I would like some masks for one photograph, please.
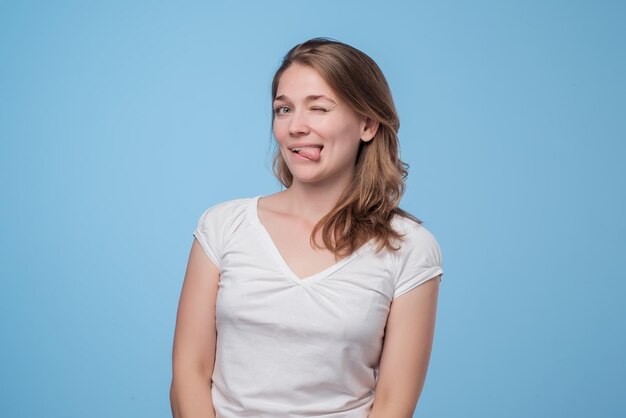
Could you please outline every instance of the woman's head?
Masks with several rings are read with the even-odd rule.
[[[283,59],[282,63],[276,72],[272,82],[272,100],[276,99],[280,80],[285,71],[295,64],[312,68],[353,111],[376,122],[378,126],[373,141],[362,141],[355,166],[365,163],[368,173],[375,176],[380,168],[379,158],[389,161],[398,159],[398,143],[397,134],[399,127],[399,121],[388,84],[378,65],[368,56],[354,47],[337,41],[324,38],[314,38],[292,48]],[[279,180],[287,187],[291,185],[293,177],[278,149],[274,157],[274,171]],[[276,115],[272,112],[272,120],[274,124]]]
[[[391,244],[391,239],[400,237],[391,227],[391,219],[396,214],[412,217],[398,207],[403,192],[408,166],[399,159],[399,147],[398,138],[399,120],[388,84],[378,65],[368,56],[355,48],[340,42],[324,38],[314,38],[292,48],[284,58],[273,79],[272,86],[272,102],[276,99],[282,77],[288,69],[294,66],[314,69],[342,102],[350,108],[354,115],[373,121],[376,127],[370,133],[374,136],[358,141],[355,147],[356,155],[352,177],[334,209],[319,222],[312,235],[321,227],[324,246],[339,255],[349,254],[368,240],[375,238],[380,247],[396,248]],[[273,160],[274,173],[284,186],[291,187],[293,176],[278,147]],[[276,132],[279,116],[273,111],[272,120]]]

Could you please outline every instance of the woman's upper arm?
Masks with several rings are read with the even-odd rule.
[[[208,378],[212,375],[214,364],[216,340],[216,331],[215,310],[219,279],[219,270],[206,254],[195,238],[192,244],[188,263],[180,297],[176,322],[173,352],[173,369],[174,379],[178,374],[190,372],[195,373],[200,373]]]
[[[440,276],[428,280],[411,290],[394,299],[391,305],[385,332],[384,343],[379,366],[379,373],[374,404],[371,417],[386,416],[391,412],[397,417],[411,417],[415,408],[425,380],[433,342]]]

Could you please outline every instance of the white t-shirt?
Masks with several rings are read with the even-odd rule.
[[[396,216],[392,227],[405,235],[401,250],[394,252],[383,249],[377,253],[374,241],[368,242],[349,256],[317,274],[301,279],[287,265],[258,217],[256,197],[222,202],[206,210],[201,217],[194,234],[207,255],[221,271],[216,306],[217,345],[211,392],[217,418],[261,417],[266,418],[330,417],[335,418],[366,418],[372,407],[386,322],[392,300],[428,280],[442,274],[440,252],[437,241],[423,226],[403,217]]]

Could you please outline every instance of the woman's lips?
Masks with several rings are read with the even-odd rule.
[[[322,146],[316,145],[307,146],[309,145],[305,146],[291,147],[291,151],[296,153],[300,156],[308,160],[313,161],[319,161],[320,157]]]

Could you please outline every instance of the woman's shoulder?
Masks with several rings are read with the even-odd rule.
[[[436,238],[424,224],[416,218],[410,215],[396,214],[392,221],[392,226],[402,237],[401,247],[405,245],[411,246],[428,247],[438,247],[438,243]]]
[[[249,197],[245,198],[240,198],[223,201],[212,205],[205,210],[200,217],[199,221],[199,225],[204,225],[209,224],[225,226],[244,219],[248,209],[258,197]]]
[[[194,235],[209,257],[219,269],[221,267],[222,257],[230,241],[238,232],[246,229],[241,227],[246,224],[246,218],[247,208],[251,206],[256,198],[241,198],[221,202],[213,205],[204,211],[199,220]]]
[[[393,220],[396,231],[402,235],[398,251],[392,253],[392,257],[395,261],[396,271],[396,284],[394,294],[395,298],[426,281],[443,274],[441,251],[438,242],[430,231],[419,221],[414,218],[397,215]]]
[[[246,197],[244,198],[237,198],[219,202],[214,204],[210,206],[205,210],[209,211],[222,211],[241,210],[243,209],[254,200],[255,200],[259,197]]]
[[[391,222],[392,227],[398,232],[403,234],[412,231],[416,231],[424,228],[422,222],[412,215],[406,212],[401,212],[394,215]]]

